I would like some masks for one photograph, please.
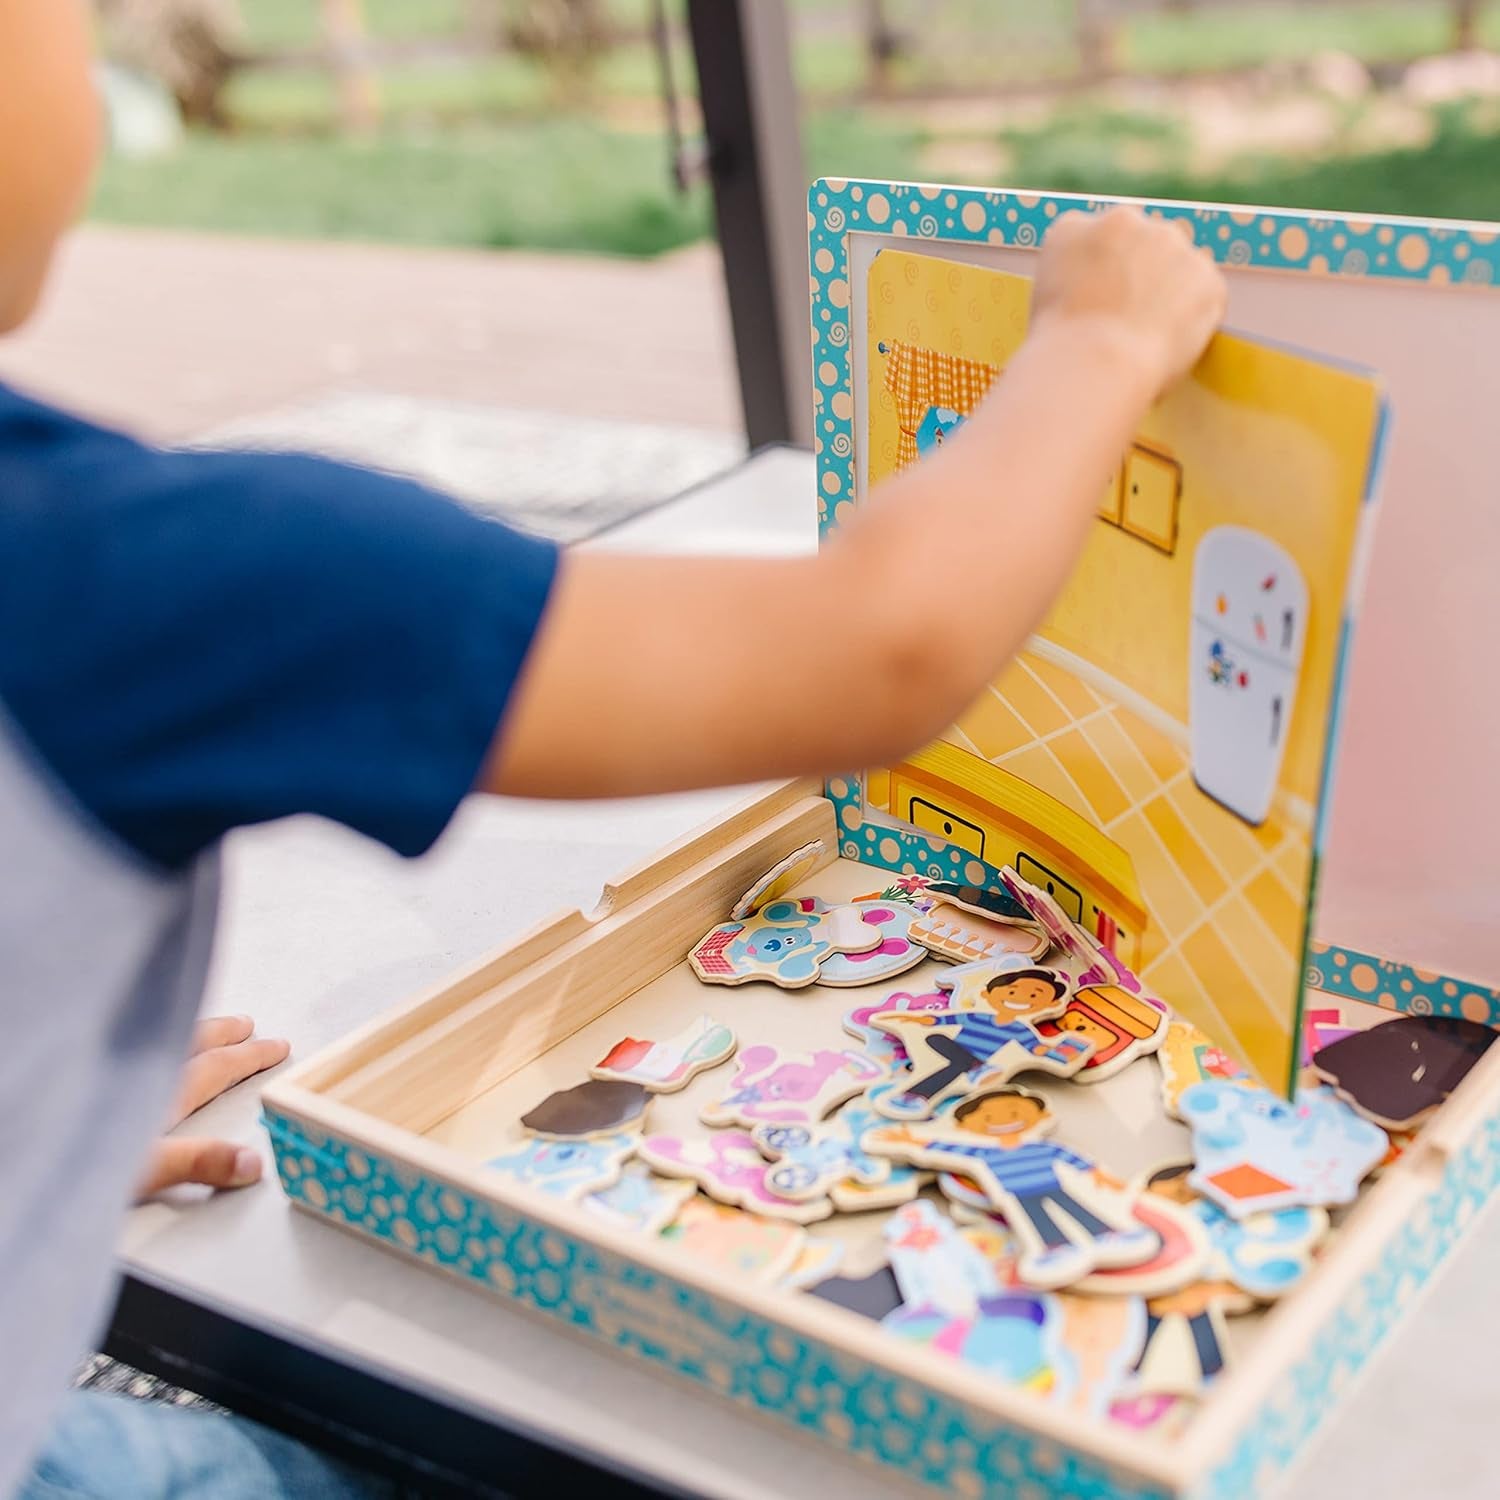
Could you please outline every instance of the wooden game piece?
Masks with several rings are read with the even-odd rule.
[[[1192,1132],[1196,1165],[1189,1183],[1238,1220],[1258,1211],[1300,1205],[1334,1205],[1352,1202],[1365,1175],[1385,1157],[1389,1143],[1383,1130],[1361,1118],[1329,1089],[1300,1090],[1292,1103],[1264,1089],[1219,1081],[1195,1084],[1181,1094],[1177,1107]]]
[[[537,1189],[552,1197],[572,1200],[608,1187],[618,1180],[624,1163],[637,1147],[639,1137],[632,1132],[611,1136],[582,1139],[555,1139],[533,1136],[515,1151],[488,1161],[486,1167],[509,1178],[518,1184]]]
[[[901,1163],[890,1162],[891,1171],[883,1182],[871,1185],[863,1184],[851,1179],[845,1179],[829,1188],[829,1196],[834,1208],[840,1213],[850,1214],[898,1207],[915,1199],[926,1184],[932,1180],[932,1174]]]
[[[726,1096],[703,1107],[700,1118],[711,1126],[738,1124],[750,1128],[761,1122],[815,1124],[836,1107],[884,1076],[885,1068],[853,1049],[823,1049],[812,1052],[786,1052],[766,1043],[742,1049],[736,1062],[736,1072]]]
[[[1139,1395],[1166,1395],[1186,1398],[1195,1397],[1226,1368],[1227,1331],[1224,1305],[1209,1284],[1200,1283],[1174,1293],[1148,1301],[1145,1343],[1133,1372],[1130,1390]]]
[[[929,992],[912,993],[897,991],[879,1000],[867,1001],[845,1013],[842,1024],[845,1031],[860,1042],[866,1055],[889,1072],[904,1064],[908,1058],[898,1036],[874,1027],[873,1017],[891,1011],[944,1011],[952,1008],[950,997],[942,991],[934,990]]]
[[[788,1290],[806,1290],[832,1277],[842,1263],[845,1255],[845,1246],[842,1241],[828,1238],[813,1239],[809,1237],[797,1260],[779,1280],[777,1285]]]
[[[927,949],[910,934],[915,914],[908,904],[877,901],[850,902],[848,908],[859,912],[861,921],[879,933],[879,942],[865,952],[834,952],[822,960],[817,982],[824,986],[851,987],[888,981],[927,959]]]
[[[1335,1088],[1338,1095],[1362,1116],[1387,1130],[1410,1131],[1442,1104],[1494,1042],[1496,1033],[1487,1025],[1458,1017],[1430,1015],[1407,1015],[1352,1033],[1320,1049],[1311,1060],[1314,1074]]]
[[[1069,1356],[1062,1342],[1062,1308],[1054,1294],[1014,1286],[982,1298],[970,1313],[955,1315],[940,1308],[902,1305],[881,1319],[883,1330],[902,1341],[922,1346],[961,1362],[997,1382],[1034,1393],[1051,1401],[1067,1376]]]
[[[948,898],[935,898],[926,912],[915,917],[910,924],[910,935],[934,956],[958,963],[1014,958],[1029,962],[1043,957],[1051,946],[1051,940],[1041,926],[1028,918],[997,917],[960,904]]]
[[[958,1172],[973,1179],[1019,1239],[1023,1252],[1017,1263],[1017,1277],[1029,1286],[1046,1290],[1077,1282],[1094,1270],[1143,1264],[1157,1254],[1159,1240],[1130,1216],[1131,1198],[1117,1191],[1103,1192],[1095,1165],[1072,1150],[1044,1139],[1055,1122],[1042,1096],[1021,1088],[992,1089],[961,1102],[950,1117],[922,1125],[878,1128],[866,1133],[863,1144],[869,1151],[940,1171]]]
[[[1050,1393],[1052,1401],[1079,1415],[1098,1417],[1125,1390],[1128,1378],[1146,1343],[1146,1308],[1139,1295],[1084,1296],[1064,1291],[1038,1294],[1052,1304],[1060,1321],[1060,1344],[1063,1356],[1059,1361],[1057,1384]],[[1002,1288],[1017,1286],[1017,1264],[1022,1252],[1016,1236],[994,1214],[986,1214],[959,1232],[988,1262]]]
[[[973,1313],[982,1299],[997,1295],[1001,1288],[993,1267],[949,1218],[927,1199],[917,1199],[894,1212],[883,1227],[887,1253],[905,1304],[909,1307],[940,1311],[957,1318]]]
[[[723,1204],[750,1210],[760,1215],[804,1224],[828,1217],[834,1209],[827,1198],[796,1202],[779,1196],[766,1186],[767,1164],[751,1134],[737,1131],[718,1131],[703,1139],[663,1134],[644,1138],[637,1149],[641,1160],[661,1175],[694,1180],[706,1195]]]
[[[1132,1213],[1136,1222],[1156,1236],[1160,1245],[1154,1257],[1134,1267],[1099,1270],[1077,1282],[1075,1290],[1081,1293],[1154,1297],[1176,1292],[1200,1280],[1213,1266],[1214,1253],[1210,1235],[1200,1216],[1174,1198],[1153,1192],[1149,1176],[1135,1183]]]
[[[771,1164],[763,1176],[766,1188],[777,1196],[798,1203],[827,1197],[835,1186],[846,1181],[872,1188],[886,1183],[893,1165],[886,1159],[871,1156],[860,1147],[856,1130],[861,1130],[867,1122],[861,1117],[852,1128],[850,1122],[837,1118],[820,1125],[760,1123],[751,1131],[752,1139]]]
[[[520,1125],[531,1135],[556,1139],[583,1139],[613,1135],[641,1126],[650,1097],[640,1084],[625,1081],[590,1079],[571,1088],[553,1093],[520,1117]]]
[[[684,1087],[701,1072],[720,1064],[732,1055],[737,1044],[735,1034],[729,1027],[707,1015],[701,1016],[677,1033],[660,1042],[624,1038],[590,1069],[591,1076],[600,1079],[631,1082],[653,1093],[674,1092]]]
[[[1196,1404],[1190,1400],[1173,1396],[1135,1394],[1118,1399],[1110,1404],[1108,1415],[1111,1421],[1137,1432],[1150,1432],[1159,1438],[1176,1437],[1191,1416]]]
[[[892,1268],[886,1264],[863,1278],[849,1278],[835,1275],[808,1288],[808,1294],[874,1321],[880,1321],[902,1306],[900,1291]]]
[[[1163,1042],[1171,1017],[1165,1006],[1113,984],[1094,984],[1075,989],[1059,1017],[1038,1022],[1036,1029],[1044,1039],[1070,1033],[1094,1040],[1094,1051],[1074,1078],[1079,1083],[1097,1083],[1116,1075],[1136,1059],[1156,1052]]]
[[[743,920],[766,905],[789,895],[796,886],[817,868],[827,849],[824,839],[815,839],[795,850],[777,863],[753,884],[734,904],[729,913],[731,921]]]
[[[737,1278],[768,1284],[776,1282],[796,1264],[807,1243],[807,1231],[798,1225],[774,1220],[695,1196],[685,1204],[676,1219],[660,1232],[662,1240],[679,1248],[699,1264]]]
[[[1226,1292],[1222,1298],[1227,1313],[1245,1312],[1260,1304],[1276,1300],[1293,1289],[1311,1269],[1316,1250],[1329,1233],[1330,1219],[1324,1208],[1298,1205],[1255,1213],[1237,1220],[1191,1187],[1192,1161],[1183,1159],[1164,1164],[1144,1178],[1145,1193],[1152,1203],[1173,1205],[1193,1216],[1203,1230],[1208,1240],[1208,1257],[1203,1274],[1238,1289],[1238,1299]]]
[[[1182,1093],[1198,1083],[1216,1081],[1256,1088],[1255,1079],[1248,1069],[1220,1047],[1205,1033],[1189,1022],[1173,1019],[1168,1023],[1163,1041],[1156,1054],[1162,1074],[1162,1097],[1165,1110],[1172,1118],[1181,1118],[1178,1106]]]
[[[881,943],[879,929],[863,921],[858,910],[847,905],[830,906],[815,897],[773,901],[742,920],[719,924],[710,930],[688,953],[689,964],[704,983],[736,985],[762,979],[787,989],[801,988],[816,982],[822,962],[832,954],[868,951]]]
[[[879,1112],[894,1120],[925,1120],[946,1100],[969,1093],[976,1087],[1002,1084],[1023,1071],[1041,1071],[1064,1077],[1076,1074],[1094,1052],[1093,1040],[1068,1034],[1049,1041],[1039,1036],[1035,1023],[1061,1014],[1070,996],[1065,978],[1043,968],[1002,969],[991,965],[971,965],[937,981],[969,1007],[985,1002],[991,1009],[968,1008],[939,1012],[889,1012],[872,1017],[872,1026],[896,1035],[909,1056],[906,1067],[869,1091],[870,1101]]]
[[[957,1172],[942,1172],[936,1178],[938,1190],[948,1201],[955,1218],[961,1221],[986,1222],[999,1219],[987,1194],[972,1178]]]
[[[1069,1357],[1072,1388],[1064,1396],[1066,1408],[1078,1415],[1097,1418],[1104,1417],[1112,1403],[1133,1387],[1134,1372],[1147,1347],[1149,1335],[1148,1303],[1137,1294],[1099,1297],[1060,1293],[1056,1296],[1063,1312],[1062,1341]]]
[[[633,1162],[624,1169],[615,1183],[582,1197],[581,1202],[584,1209],[618,1228],[637,1233],[651,1235],[658,1233],[677,1217],[685,1204],[697,1190],[691,1182],[665,1180],[654,1175],[641,1163]]]

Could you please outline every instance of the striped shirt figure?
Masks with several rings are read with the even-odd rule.
[[[977,1180],[1026,1247],[1016,1266],[1021,1279],[1031,1286],[1048,1288],[1069,1284],[1094,1270],[1143,1264],[1160,1250],[1160,1238],[1115,1203],[1086,1202],[1097,1174],[1094,1163],[1068,1148],[1041,1138],[1053,1121],[1043,1097],[1022,1089],[996,1089],[976,1095],[960,1105],[949,1122],[904,1131],[914,1162],[929,1168],[961,1174]],[[1066,1180],[1059,1172],[1060,1166],[1073,1169]]]
[[[912,1063],[910,1078],[901,1095],[890,1101],[894,1117],[923,1117],[933,1101],[963,1081],[973,1082],[981,1072],[1000,1066],[1001,1055],[1013,1045],[1032,1065],[1067,1074],[1082,1066],[1094,1049],[1092,1041],[1070,1033],[1047,1039],[1038,1034],[1036,1022],[1057,1014],[1068,996],[1066,984],[1046,969],[1027,969],[998,973],[984,986],[983,999],[992,1009],[960,1009],[902,1016]],[[921,1032],[913,1034],[909,1028],[921,1026]]]

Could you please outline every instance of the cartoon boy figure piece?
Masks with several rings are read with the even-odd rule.
[[[939,978],[940,987],[953,989],[955,1008],[939,1012],[892,1012],[875,1015],[870,1024],[899,1038],[909,1057],[908,1068],[869,1094],[877,1111],[895,1120],[927,1120],[942,1101],[977,1086],[1003,1083],[1027,1068],[1067,1077],[1080,1071],[1096,1049],[1092,1038],[1069,1034],[1048,1041],[1039,1034],[1036,1023],[1059,1015],[1068,1002],[1066,981],[1046,968],[995,969],[975,964]],[[981,997],[985,1008],[963,1008],[959,1005],[976,1006]]]
[[[886,1127],[867,1133],[864,1143],[869,1151],[940,1171],[963,1174],[977,1183],[1014,1231],[1023,1250],[1015,1268],[1020,1281],[1035,1288],[1051,1289],[1074,1283],[1095,1270],[1142,1264],[1159,1251],[1158,1235],[1133,1220],[1130,1204],[1092,1162],[1066,1147],[1043,1138],[1055,1122],[1042,1096],[1020,1088],[987,1090],[959,1104],[950,1117],[924,1126]]]

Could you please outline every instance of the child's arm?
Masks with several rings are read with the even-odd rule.
[[[546,796],[619,795],[856,767],[892,760],[940,733],[1005,665],[1046,611],[1073,566],[1107,478],[1151,402],[1193,364],[1222,315],[1226,288],[1210,259],[1164,221],[1117,209],[1101,216],[1068,215],[1053,226],[1038,265],[1030,337],[980,410],[940,452],[892,480],[821,555],[785,560],[637,557],[582,551],[564,556],[544,619],[480,784],[489,791]]]

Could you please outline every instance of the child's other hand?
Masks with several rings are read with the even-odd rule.
[[[1034,290],[1033,333],[1068,326],[1085,326],[1112,339],[1129,359],[1136,361],[1154,396],[1191,369],[1224,316],[1227,292],[1226,281],[1207,250],[1196,248],[1181,227],[1126,205],[1099,214],[1075,212],[1062,216],[1050,229],[1039,261]]]
[[[283,1061],[289,1053],[289,1043],[281,1039],[254,1038],[254,1022],[247,1016],[204,1019],[195,1029],[192,1054],[184,1070],[169,1126],[174,1125],[235,1085]],[[198,1184],[216,1188],[245,1187],[261,1178],[261,1159],[254,1150],[229,1141],[163,1135],[154,1145],[136,1194],[143,1199],[180,1184]]]

